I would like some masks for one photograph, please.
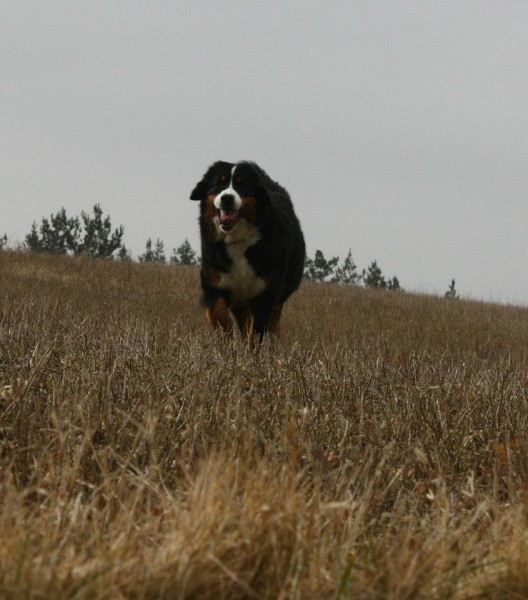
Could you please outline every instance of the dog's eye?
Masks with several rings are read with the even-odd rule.
[[[209,190],[209,193],[214,194],[216,195],[225,190],[225,187],[226,189],[225,183],[219,183],[212,185]]]
[[[246,184],[246,183],[243,178],[239,176],[240,177],[235,177],[234,184],[235,185],[236,185],[238,189],[247,189],[248,187]]]
[[[250,195],[251,193],[251,188],[245,182],[241,181],[239,182],[235,182],[236,188],[237,191],[242,195]]]

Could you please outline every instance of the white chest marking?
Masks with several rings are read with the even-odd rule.
[[[244,254],[247,249],[255,244],[259,241],[260,237],[258,230],[254,224],[246,222],[242,217],[232,233],[228,233],[224,238],[228,254],[232,261],[232,264],[229,271],[221,274],[220,280],[217,287],[229,290],[231,293],[233,304],[238,305],[244,304],[254,297],[261,293],[265,289],[266,285],[264,280],[256,275],[252,267],[247,260]]]

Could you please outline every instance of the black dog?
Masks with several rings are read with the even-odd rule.
[[[219,161],[211,166],[191,194],[191,200],[200,200],[200,225],[202,252],[201,280],[207,319],[214,330],[220,327],[228,332],[233,329],[232,312],[244,337],[248,338],[251,348],[255,333],[262,339],[267,332],[278,333],[282,305],[300,285],[304,269],[305,251],[304,238],[289,195],[285,189],[273,180],[255,163],[248,162],[230,163]]]

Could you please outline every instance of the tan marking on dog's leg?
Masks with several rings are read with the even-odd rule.
[[[248,345],[250,352],[253,352],[255,348],[255,344],[254,339],[255,335],[254,324],[254,319],[253,315],[251,315],[251,319],[250,321],[247,335]]]
[[[233,329],[233,323],[227,304],[223,298],[219,298],[216,302],[215,306],[212,309],[208,307],[206,310],[206,317],[213,331],[216,331],[219,325],[225,332],[231,333]]]
[[[244,339],[248,338],[251,327],[252,326],[253,316],[248,305],[238,308],[238,320],[242,336]]]

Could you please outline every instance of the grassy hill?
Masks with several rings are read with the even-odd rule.
[[[197,269],[0,252],[0,598],[309,598],[528,598],[527,508],[528,498],[528,309],[392,292],[305,283],[286,306],[280,342],[265,344],[258,355],[249,354],[241,343],[210,336],[200,304]]]

